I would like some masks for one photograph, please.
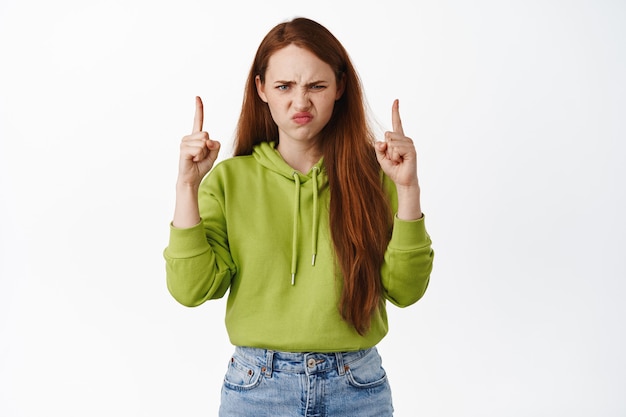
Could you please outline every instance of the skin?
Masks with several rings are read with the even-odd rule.
[[[331,67],[306,49],[291,45],[274,53],[270,58],[264,84],[257,75],[256,82],[258,95],[268,106],[279,131],[279,141],[278,150],[289,165],[300,172],[308,172],[321,156],[318,144],[319,133],[330,119],[334,103],[343,94],[343,82],[337,83]],[[183,137],[180,147],[179,170],[176,188],[176,202],[172,226],[179,228],[190,228],[201,222],[198,206],[198,188],[203,178],[213,166],[220,150],[220,142],[210,139],[208,132],[203,131],[203,106],[201,98],[196,96],[196,107],[192,133]],[[421,218],[420,191],[417,173],[417,154],[412,140],[404,134],[399,111],[399,101],[395,100],[392,106],[392,131],[385,132],[385,140],[375,143],[377,159],[386,175],[395,183],[398,194],[398,218],[402,220],[415,220]]]

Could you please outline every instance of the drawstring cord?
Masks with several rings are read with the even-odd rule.
[[[312,175],[313,183],[313,202],[312,225],[312,266],[314,266],[316,258],[317,250],[318,217],[317,213],[318,211],[318,185],[317,174],[319,169],[316,165],[313,169],[313,177]]]
[[[291,274],[291,285],[295,285],[296,264],[297,262],[296,254],[297,250],[298,226],[299,206],[300,198],[300,179],[298,173],[294,171],[292,175],[295,181],[294,205],[293,218],[293,232],[292,251]]]
[[[299,175],[295,170],[292,174],[295,182],[295,187],[293,213],[292,257],[291,264],[291,285],[295,285],[295,279],[297,263],[298,224],[299,211],[300,207],[300,192],[301,184]],[[317,176],[319,169],[317,166],[313,168],[312,182],[313,180],[313,200],[312,223],[312,231],[311,235],[312,243],[312,266],[315,266],[317,251],[318,229],[319,216],[318,215],[318,180]]]

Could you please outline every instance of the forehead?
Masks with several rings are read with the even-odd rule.
[[[330,65],[320,59],[314,54],[308,50],[292,44],[277,51],[270,56],[266,73],[266,77],[276,79],[292,79],[307,78],[334,79],[334,73]]]

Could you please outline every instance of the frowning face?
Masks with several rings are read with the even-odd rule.
[[[307,141],[314,146],[319,138],[319,134],[331,118],[335,102],[343,92],[343,86],[338,85],[335,74],[331,67],[307,49],[301,48],[292,44],[276,52],[270,57],[265,75],[265,82],[262,84],[260,77],[256,76],[256,84],[258,93],[261,99],[268,104],[271,115],[278,127],[279,135],[279,142],[283,144],[290,141]]]

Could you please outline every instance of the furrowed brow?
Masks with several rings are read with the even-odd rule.
[[[324,80],[319,80],[315,81],[312,82],[308,83],[307,82],[307,86],[311,86],[323,84],[328,84],[328,81]]]

